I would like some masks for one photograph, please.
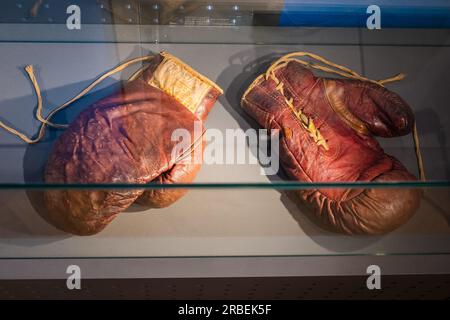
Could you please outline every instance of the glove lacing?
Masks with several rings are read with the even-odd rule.
[[[318,129],[314,124],[313,120],[304,114],[301,109],[297,110],[294,106],[292,97],[288,99],[284,94],[284,84],[281,80],[277,78],[275,72],[279,69],[285,67],[290,61],[295,61],[307,67],[338,75],[347,78],[357,80],[370,82],[378,85],[384,87],[385,84],[392,82],[399,81],[405,78],[405,74],[401,73],[389,78],[378,80],[369,79],[346,67],[332,62],[316,54],[305,52],[294,52],[281,57],[270,66],[265,73],[258,76],[246,90],[242,98],[243,101],[248,93],[263,79],[267,80],[270,78],[275,82],[277,91],[285,98],[285,102],[300,122],[303,128],[305,128],[318,146],[322,146],[325,150],[329,149],[327,142],[323,137]],[[416,122],[414,122],[412,132],[416,157],[420,179],[424,181],[426,180],[417,129]],[[298,59],[301,57],[308,57],[323,64],[323,65]]]

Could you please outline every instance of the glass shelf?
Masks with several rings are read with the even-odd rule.
[[[289,52],[304,51],[315,53],[373,79],[381,79],[401,72],[406,74],[404,81],[386,85],[408,102],[415,114],[427,180],[370,183],[356,182],[339,182],[309,183],[287,180],[282,172],[274,175],[261,174],[261,163],[231,164],[204,163],[193,184],[127,184],[121,183],[89,184],[52,184],[43,182],[43,170],[53,145],[64,130],[48,128],[44,141],[30,145],[0,130],[0,258],[66,257],[255,256],[442,254],[450,252],[450,112],[447,106],[449,99],[450,35],[445,14],[449,4],[437,0],[434,7],[422,5],[422,13],[434,14],[439,6],[442,19],[433,25],[417,16],[402,2],[404,22],[378,30],[366,30],[364,20],[350,26],[328,17],[328,26],[320,25],[320,19],[310,19],[308,23],[281,23],[287,15],[297,12],[290,1],[241,1],[179,2],[176,15],[159,1],[44,1],[34,18],[29,13],[35,1],[0,4],[0,120],[32,136],[37,132],[40,123],[33,115],[37,99],[22,67],[29,64],[33,65],[42,90],[45,114],[82,90],[99,75],[126,60],[139,56],[166,51],[178,57],[219,85],[224,91],[209,115],[205,125],[226,137],[227,130],[243,130],[258,128],[255,123],[240,107],[240,98],[249,84],[277,58]],[[387,235],[351,236],[333,233],[317,225],[291,198],[292,191],[318,189],[355,189],[365,188],[398,189],[422,189],[424,193],[419,209],[407,223]],[[41,205],[36,195],[49,190],[103,190],[136,188],[150,190],[187,188],[188,194],[168,208],[150,210],[133,204],[100,233],[89,237],[78,237],[60,231],[44,221],[38,214]],[[84,108],[122,87],[122,83],[139,68],[139,64],[108,79],[54,118],[56,123],[71,123]],[[413,174],[418,175],[412,136],[378,140],[386,152],[400,160]],[[85,14],[81,30],[67,30],[65,9],[69,2],[80,6]],[[326,13],[330,1],[318,1],[311,16]],[[247,155],[252,156],[252,146],[245,139],[237,142]],[[362,13],[348,1],[347,12]],[[179,14],[182,4],[190,13]],[[211,14],[206,5],[213,5],[215,12]],[[107,10],[101,4],[114,6]]]
[[[450,253],[449,243],[450,237],[449,192],[448,188],[426,188],[419,209],[409,221],[394,231],[385,235],[346,235],[334,233],[317,225],[312,217],[292,197],[293,190],[259,189],[252,188],[246,189],[192,189],[181,199],[171,206],[163,209],[150,209],[134,204],[114,220],[101,232],[95,235],[80,237],[60,231],[43,220],[37,212],[41,209],[38,190],[1,190],[0,195],[0,258],[22,258],[89,257],[195,257],[240,256],[369,255],[436,254]]]

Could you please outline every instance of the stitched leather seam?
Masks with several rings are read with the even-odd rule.
[[[283,97],[279,95],[276,95],[276,92],[270,91],[266,88],[262,86],[260,86],[259,89],[260,89],[270,98],[271,98],[274,103],[279,104],[284,106],[285,105],[285,101]],[[288,111],[290,111],[288,107],[287,109],[286,106],[281,112],[279,115],[279,117]],[[243,100],[250,103],[245,97]],[[259,106],[258,107],[258,109],[265,110]],[[254,106],[257,106],[256,104],[252,103]],[[264,111],[262,112],[269,113],[265,111]]]
[[[280,104],[285,105],[285,102],[284,97],[283,97],[279,94],[275,94],[279,92],[270,91],[265,87],[263,86],[258,87],[265,92],[267,96],[271,97],[274,101]]]
[[[314,183],[314,182],[311,178],[305,171],[303,167],[292,151],[288,146],[285,139],[281,139],[286,149],[289,153],[292,158],[305,176],[308,178],[308,182]],[[258,105],[245,99],[244,100],[245,102],[255,107],[261,111],[263,113],[267,115],[271,114],[267,112]],[[326,199],[333,202],[338,203],[342,202],[341,200],[337,200],[331,199],[320,191],[320,189],[316,188],[315,191],[317,192]],[[368,189],[364,189],[361,192],[350,199],[346,199],[346,201],[351,200],[358,196],[362,193]],[[273,116],[272,117],[272,121],[277,124],[280,128],[283,128],[278,121],[275,120]]]
[[[312,92],[319,82],[321,78],[317,78],[316,80],[308,92],[305,96],[306,97],[301,97],[294,89],[290,83],[287,79],[282,73],[279,77],[286,81],[284,81],[285,86],[288,87],[289,90],[293,96],[299,100],[299,102],[298,109],[302,110],[302,104],[304,104],[304,101],[309,100]],[[310,110],[309,115],[305,114],[308,117],[314,120],[315,122],[318,118],[317,114],[314,110]],[[324,125],[324,120],[316,127],[318,128],[322,127],[323,123]]]
[[[300,169],[301,167],[302,172],[308,177],[310,183],[312,181],[310,177],[305,171],[303,167],[293,153],[289,148],[285,140],[286,139],[282,139],[285,146],[288,151],[297,164]],[[257,108],[262,112],[267,115],[269,115],[271,114],[267,112],[258,105],[245,99],[245,102]],[[278,127],[283,128],[283,127],[272,115],[271,117],[272,121],[278,125]],[[295,116],[294,119],[296,119]]]

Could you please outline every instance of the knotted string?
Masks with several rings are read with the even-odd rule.
[[[24,68],[34,88],[37,99],[36,117],[41,123],[37,136],[34,138],[29,138],[23,133],[17,130],[1,121],[0,122],[0,127],[1,127],[10,133],[15,135],[27,143],[32,144],[39,142],[44,137],[46,126],[57,128],[67,128],[69,124],[56,124],[50,121],[55,114],[67,107],[87,94],[95,87],[107,78],[125,69],[131,65],[153,59],[153,56],[143,56],[126,61],[111,69],[100,76],[78,94],[74,97],[51,111],[45,119],[42,114],[43,107],[41,91],[35,76],[33,66],[29,65]],[[146,65],[137,71],[128,81],[132,80],[139,76],[146,67]]]
[[[385,84],[401,80],[405,78],[405,74],[401,73],[389,78],[378,80],[374,80],[367,78],[348,68],[330,61],[316,54],[305,52],[294,52],[281,57],[270,66],[265,73],[256,78],[245,92],[242,99],[245,99],[246,95],[264,78],[266,80],[271,79],[277,84],[276,89],[284,96],[284,83],[276,77],[275,72],[280,68],[284,68],[290,61],[295,61],[307,67],[338,75],[347,78],[357,80],[370,82],[384,87]],[[293,105],[293,100],[285,98],[286,102],[295,115],[300,121],[302,125],[317,144],[322,146],[328,151],[328,147],[326,141],[315,126],[312,120],[303,114],[301,110],[296,110]],[[416,124],[414,121],[412,133],[419,174],[421,180],[425,181],[426,179],[422,156],[420,148],[419,137]],[[303,57],[307,57],[322,64],[319,64],[299,59]]]

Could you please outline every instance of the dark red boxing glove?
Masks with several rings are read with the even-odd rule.
[[[285,56],[273,64],[266,73],[257,78],[246,91],[241,101],[243,109],[262,126],[268,129],[277,129],[281,131],[280,152],[280,162],[287,175],[293,180],[308,182],[378,182],[413,181],[417,179],[395,158],[386,154],[373,136],[394,137],[410,133],[414,126],[414,116],[409,106],[396,94],[383,87],[383,82],[378,82],[367,79],[346,68],[338,66],[338,71],[314,63],[313,67],[343,75],[351,79],[336,79],[317,77],[306,67],[304,61],[293,59],[296,55],[312,57],[326,63],[330,62],[311,54],[299,53]],[[410,218],[419,206],[421,195],[421,190],[409,188],[374,188],[370,189],[338,188],[324,188],[296,191],[296,198],[311,208],[315,215],[326,227],[335,231],[350,234],[381,234],[397,228]]]
[[[44,177],[46,183],[51,183],[78,184],[143,184],[151,182],[157,184],[184,183],[192,182],[201,164],[203,137],[203,121],[222,91],[218,86],[175,57],[165,52],[154,57],[149,66],[139,75],[124,85],[121,90],[91,105],[78,116],[56,142],[47,163]],[[45,208],[39,212],[46,220],[64,231],[80,235],[89,235],[99,232],[119,214],[136,201],[141,204],[152,207],[165,207],[179,199],[187,191],[176,189],[156,189],[148,191],[124,189],[99,190],[101,186],[94,189],[68,190],[45,190],[43,195]],[[185,130],[192,139],[187,147],[174,152],[180,142],[173,139],[173,135],[176,130]]]

